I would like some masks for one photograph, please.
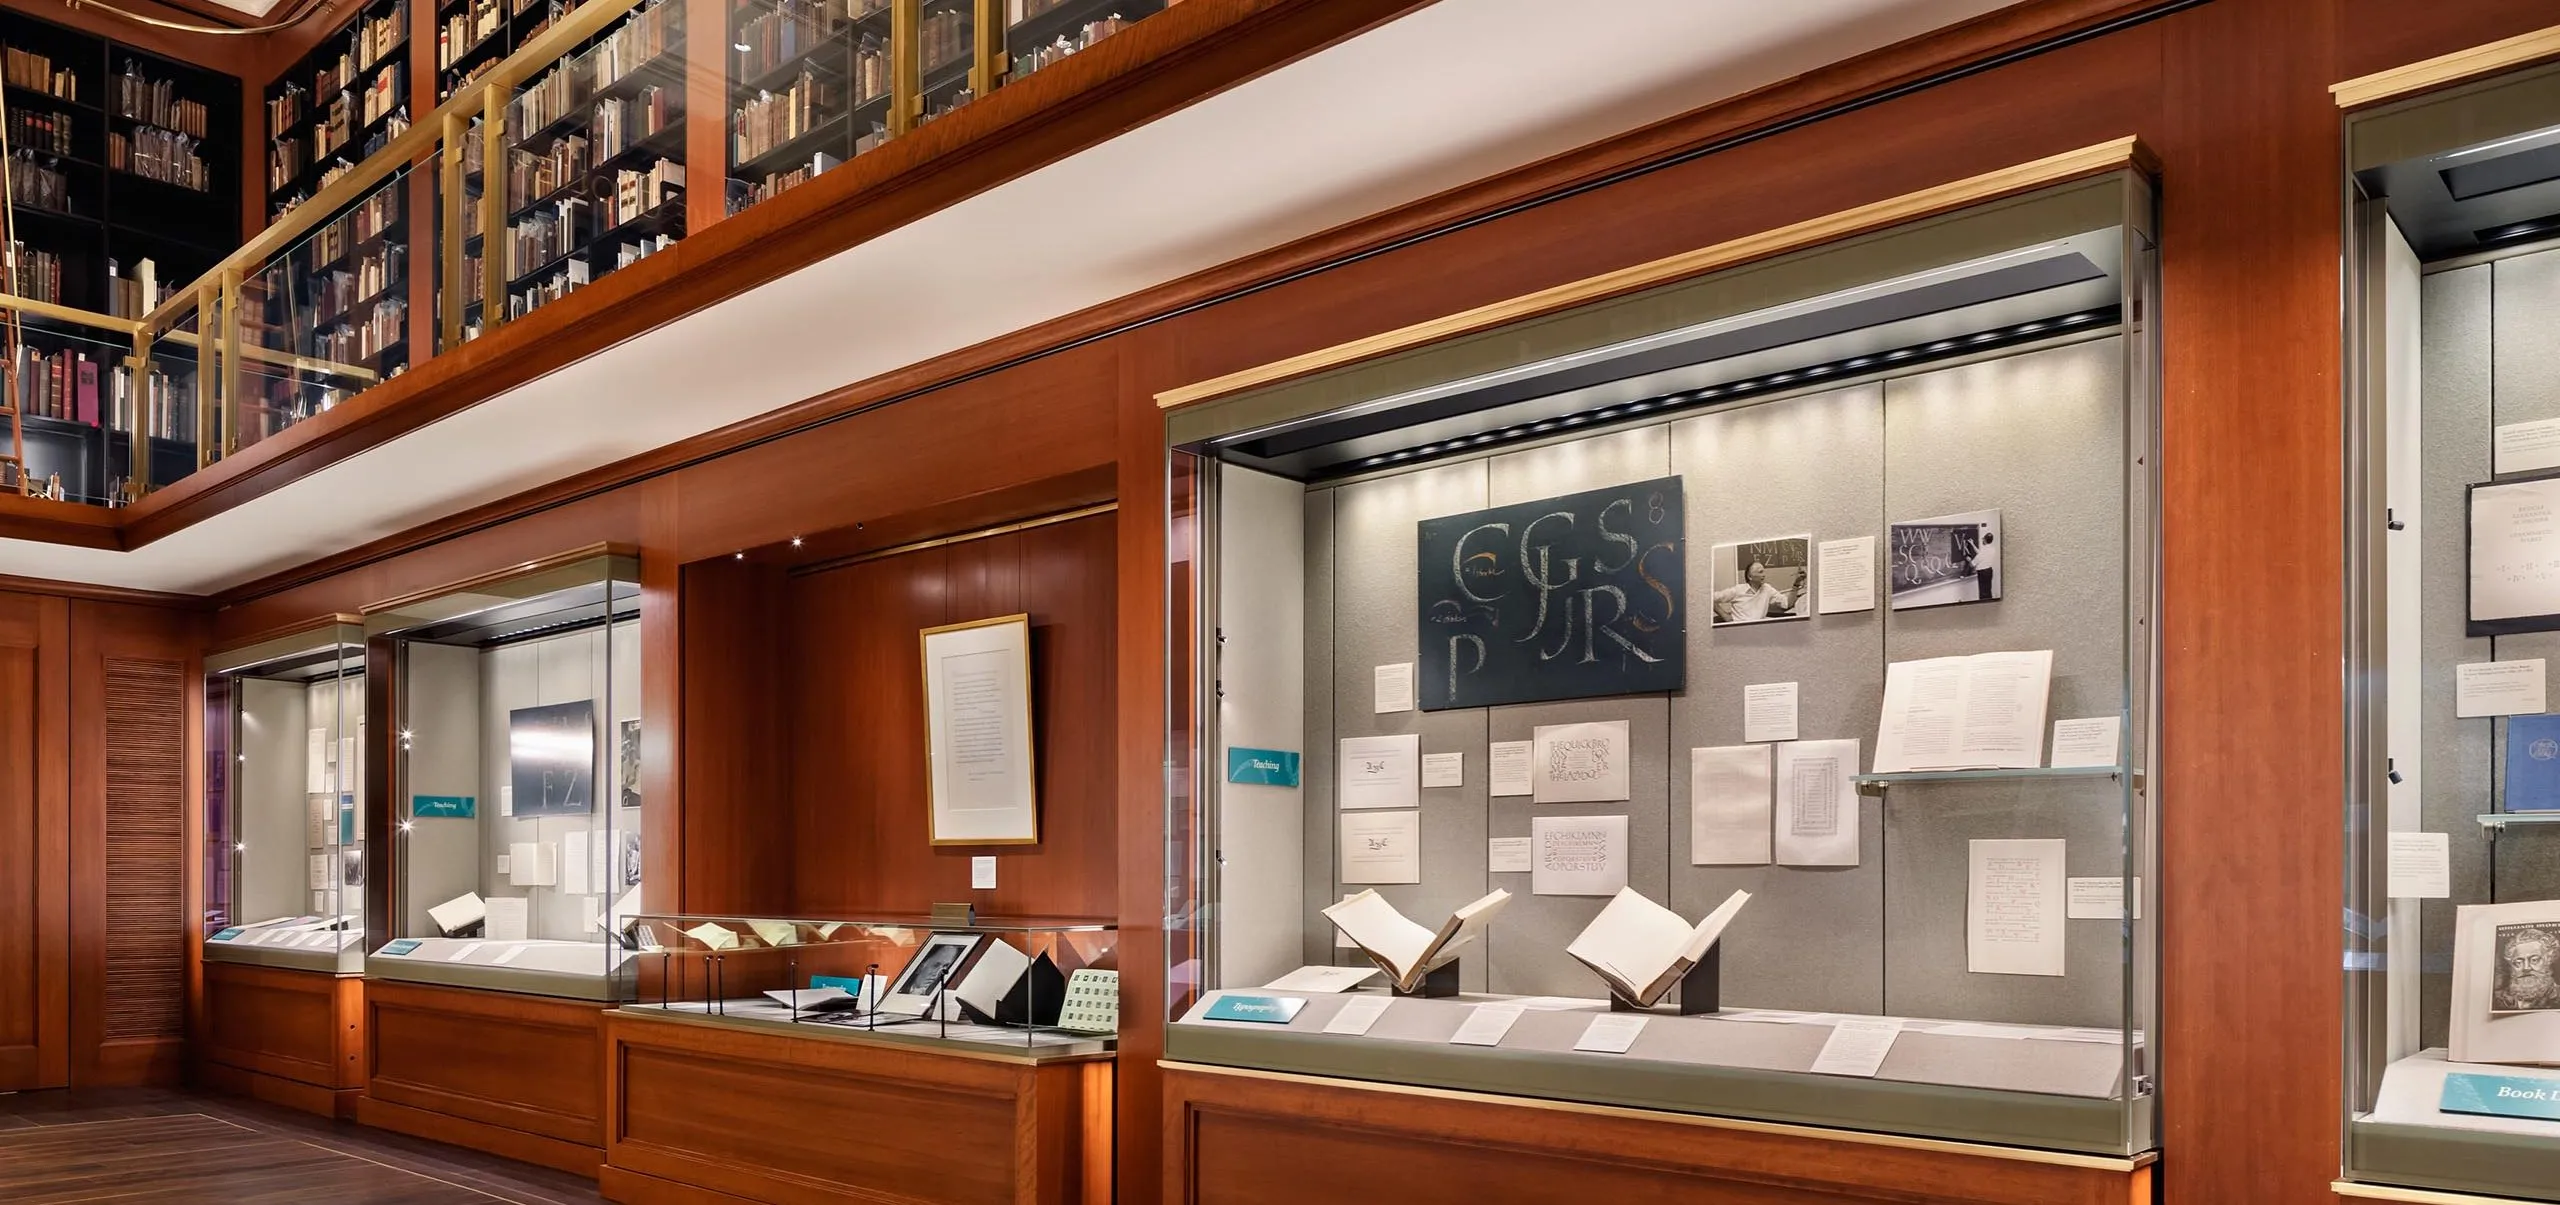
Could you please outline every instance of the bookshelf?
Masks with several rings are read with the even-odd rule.
[[[237,79],[11,10],[0,12],[0,99],[5,99],[14,242],[10,290],[27,298],[122,317],[139,316],[177,287],[208,270],[241,241],[241,85]],[[106,331],[31,315],[20,322],[19,385],[28,469],[39,489],[58,483],[64,497],[96,502],[119,502],[136,465],[123,426],[146,395],[160,402],[147,415],[150,480],[170,481],[195,467],[192,371],[184,364],[156,364],[148,391],[131,380],[131,343]]]
[[[1017,80],[1073,55],[1126,28],[1129,24],[1162,11],[1166,0],[1004,0],[1007,24],[1004,40],[1007,79]]]
[[[734,0],[730,12],[728,211],[733,213],[774,196],[881,144],[905,126],[895,110],[897,43],[903,24],[895,10],[900,0]]]
[[[408,128],[408,0],[373,0],[266,86],[266,192],[269,220],[277,219]]]

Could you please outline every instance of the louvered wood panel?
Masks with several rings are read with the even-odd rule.
[[[106,948],[103,1035],[108,1039],[179,1037],[183,1032],[185,969],[183,732],[184,669],[174,661],[105,658]]]

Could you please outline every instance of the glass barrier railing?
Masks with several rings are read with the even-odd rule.
[[[0,309],[14,321],[13,406],[0,405],[0,491],[120,506],[315,418],[407,370],[671,246],[699,227],[759,204],[1089,47],[1173,0],[737,0],[717,8],[675,0],[589,0],[582,4],[473,0],[413,62],[442,72],[441,103],[413,123],[385,54],[354,55],[383,86],[341,90],[348,120],[270,146],[273,223],[202,277],[99,314],[58,304],[36,253],[12,247]],[[689,58],[688,21],[722,20],[725,55]],[[718,177],[687,176],[716,153]],[[722,112],[689,111],[717,99]]]

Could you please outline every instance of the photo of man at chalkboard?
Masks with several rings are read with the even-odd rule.
[[[1892,523],[1889,572],[1892,610],[1906,610],[2000,600],[2004,584],[2001,566],[2001,518],[1998,509]]]
[[[1711,598],[1712,624],[1719,627],[1809,617],[1812,612],[1811,536],[1807,535],[1714,546],[1711,556],[1714,592]]]

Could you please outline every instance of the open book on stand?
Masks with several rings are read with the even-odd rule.
[[[1749,898],[1748,892],[1736,891],[1694,927],[1670,910],[1629,888],[1622,888],[1587,928],[1567,948],[1568,953],[1604,980],[1617,996],[1640,1007],[1651,1007],[1707,956],[1719,937]]]
[[[1498,889],[1455,911],[1436,933],[1408,919],[1374,890],[1366,890],[1323,910],[1343,935],[1362,949],[1392,980],[1398,993],[1410,995],[1420,990],[1427,975],[1454,960],[1462,948],[1477,937],[1510,898],[1510,892]]]

